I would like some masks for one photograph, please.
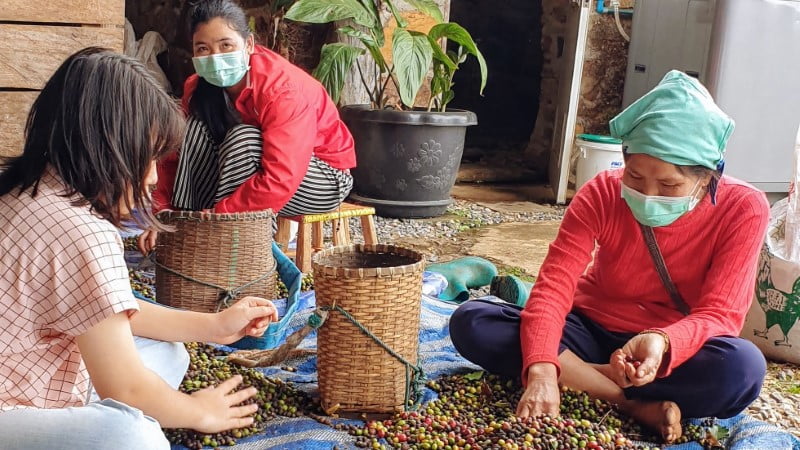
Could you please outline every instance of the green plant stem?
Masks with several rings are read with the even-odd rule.
[[[380,86],[381,80],[381,75],[383,72],[379,69],[375,74],[375,82],[374,89],[376,100],[376,102],[372,105],[382,110],[382,102],[383,96],[382,91]],[[375,61],[375,65],[380,68],[379,64]]]
[[[360,77],[362,83],[366,90],[369,97],[371,103],[374,105],[376,102],[374,97],[373,94],[369,88],[360,65],[360,63],[357,59],[355,64]]]
[[[448,91],[452,91],[452,87],[454,86],[453,79],[455,71],[451,71],[449,76],[448,79]],[[446,111],[447,105],[449,101],[444,102],[444,98],[442,98],[442,102],[440,106],[440,111],[442,112]]]
[[[384,100],[385,100],[384,94],[387,86],[388,86],[389,81],[393,79],[393,75],[394,67],[393,65],[392,68],[387,70],[387,74],[389,75],[383,83],[383,84],[380,88],[378,96],[379,99]],[[383,109],[386,105],[381,103],[380,108]]]

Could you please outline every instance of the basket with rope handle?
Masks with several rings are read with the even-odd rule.
[[[276,294],[276,262],[273,256],[273,213],[269,211],[218,214],[198,211],[163,211],[157,215],[161,222],[175,228],[174,232],[159,233],[156,249],[156,290],[159,302],[173,307],[202,312],[214,312],[228,307],[240,297],[251,295],[273,300]]]
[[[378,413],[388,413],[404,410],[419,400],[424,374],[418,364],[419,325],[424,257],[416,252],[390,244],[341,246],[321,251],[314,255],[312,262],[316,293],[317,307],[328,312],[327,319],[318,332],[318,354],[317,361],[319,389],[323,408],[327,411]]]

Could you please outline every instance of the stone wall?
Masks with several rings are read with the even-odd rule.
[[[584,65],[579,108],[576,129],[576,133],[609,134],[608,121],[620,112],[627,64],[628,44],[618,31],[613,14],[593,14],[590,19],[589,34]],[[631,23],[630,16],[622,16],[621,21],[629,36]]]
[[[600,14],[593,10],[590,19],[576,130],[576,134],[585,133],[607,134],[609,120],[620,111],[627,60],[628,44],[618,32],[613,14]],[[561,53],[567,31],[566,26],[569,2],[562,0],[543,0],[542,35],[543,63],[540,101],[536,124],[526,152],[529,163],[546,171],[551,155],[558,98],[559,81],[563,70],[563,59]],[[621,21],[629,34],[631,24],[630,16],[622,15]],[[623,0],[623,8],[631,8],[634,0]]]
[[[183,81],[194,72],[191,62],[192,57],[189,33],[187,26],[188,0],[126,0],[125,16],[133,26],[138,40],[148,31],[158,31],[168,44],[169,50],[159,55],[159,63],[170,81],[176,94],[181,95]],[[273,0],[239,0],[255,28],[256,42],[274,50],[301,67],[310,70],[318,63],[320,49],[327,37],[328,26],[300,24],[280,20],[279,12],[274,11],[272,7]],[[276,18],[278,18],[276,31]]]

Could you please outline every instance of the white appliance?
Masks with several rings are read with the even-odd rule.
[[[713,23],[716,0],[636,0],[634,12],[622,106],[626,107],[653,88],[667,72],[673,69],[681,70],[705,82],[706,78],[706,65]]]
[[[787,192],[792,173],[795,142],[800,124],[800,0],[717,0],[717,9],[714,23],[708,63],[707,85],[719,106],[735,120],[736,128],[729,142],[726,157],[726,173],[746,181],[767,192]]]

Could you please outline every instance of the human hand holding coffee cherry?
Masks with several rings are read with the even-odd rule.
[[[270,323],[278,320],[278,313],[272,301],[257,297],[248,296],[241,299],[228,308],[216,314],[216,331],[217,337],[214,342],[225,345],[232,343],[246,336],[259,337],[263,335]]]
[[[610,362],[614,375],[613,379],[620,387],[625,388],[633,386],[643,386],[654,381],[662,363],[664,354],[668,351],[668,341],[664,335],[654,332],[643,332],[631,338],[622,348],[617,350],[611,355]]]

